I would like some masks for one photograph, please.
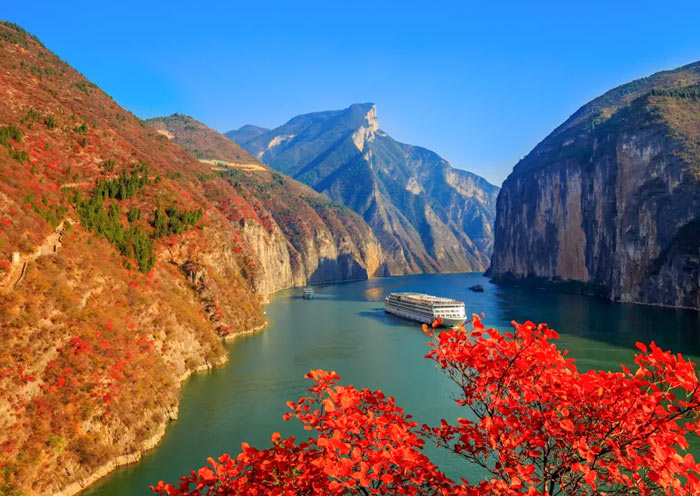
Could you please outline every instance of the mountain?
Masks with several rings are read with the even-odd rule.
[[[118,105],[111,98],[17,25],[0,21],[0,227],[0,482],[1,494],[75,494],[119,465],[135,462],[163,436],[168,421],[177,417],[180,383],[191,373],[225,362],[228,356],[222,341],[259,329],[265,324],[262,304],[268,291],[312,280],[366,277],[381,264],[379,247],[368,226],[356,215],[259,164],[230,141],[224,161],[201,160]],[[281,228],[275,217],[284,211],[266,208],[277,192],[283,192],[289,212],[291,234]],[[208,156],[222,143],[198,138],[199,153]],[[249,179],[246,167],[260,172]],[[311,248],[293,252],[301,242]],[[314,253],[319,260],[302,259]]]
[[[254,293],[248,273],[256,262],[253,249],[240,240],[240,230],[207,197],[207,189],[219,189],[231,198],[243,201],[225,179],[212,174],[211,168],[145,125],[17,25],[0,22],[0,224],[0,467],[0,491],[4,494],[74,494],[118,465],[138,460],[142,450],[152,447],[163,434],[168,420],[176,417],[180,382],[190,374],[228,359],[222,340],[263,326],[262,298]]]
[[[306,186],[264,165],[229,139],[192,118],[181,114],[149,119],[147,124],[197,156],[230,183],[262,222],[245,222],[240,225],[242,234],[247,244],[252,247],[261,263],[257,270],[254,285],[258,291],[266,293],[289,287],[307,284],[364,279],[369,276],[381,275],[384,269],[381,249],[369,226],[354,212]],[[223,210],[229,208],[230,199],[212,191],[209,198]]]
[[[372,228],[382,246],[389,274],[447,271],[480,271],[487,267],[493,243],[492,230],[498,188],[476,175],[453,167],[438,155],[427,149],[397,142],[379,128],[375,106],[369,103],[352,105],[344,110],[320,112],[297,116],[282,126],[238,143],[253,155],[271,167],[296,179],[352,209],[363,217]]]
[[[237,143],[249,141],[269,131],[269,129],[249,124],[243,126],[237,130],[232,130],[225,133],[225,136],[229,139]]]
[[[517,164],[503,186],[498,199],[494,251],[489,273],[495,280],[542,283],[570,290],[590,292],[618,301],[700,308],[700,62],[662,72],[617,87],[583,106],[548,136]]]

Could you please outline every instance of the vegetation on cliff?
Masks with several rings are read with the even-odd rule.
[[[232,201],[243,201],[240,192],[176,144],[163,139],[19,27],[3,22],[0,30],[0,203],[0,473],[0,487],[3,494],[48,494],[63,490],[68,494],[78,492],[100,467],[110,470],[118,456],[135,455],[162,435],[164,422],[176,416],[179,380],[192,371],[219,363],[226,358],[221,339],[264,324],[260,299],[254,292],[244,266],[255,263],[255,252],[240,238],[240,225],[232,224],[208,198],[207,190],[214,187]],[[260,222],[252,213],[245,216],[245,222]]]
[[[212,174],[226,181],[238,194],[238,198],[227,197],[216,187],[207,188],[207,194],[232,223],[245,223],[244,217],[253,216],[264,229],[268,240],[278,238],[284,240],[283,249],[288,258],[289,280],[278,281],[278,288],[313,283],[363,278],[384,273],[383,259],[379,245],[371,229],[358,214],[299,182],[264,165],[235,143],[191,117],[179,114],[149,119],[147,124],[193,153],[212,166]],[[278,277],[284,268],[267,267],[267,270],[279,272],[274,277]],[[258,277],[270,279],[268,275],[255,271]],[[244,235],[258,236],[244,231]]]
[[[236,458],[226,454],[181,479],[177,485],[160,482],[152,488],[155,493],[168,496],[287,494],[358,495],[381,494],[492,496],[542,496],[600,494],[660,494],[692,496],[700,491],[700,464],[684,451],[700,426],[700,384],[694,364],[655,345],[638,344],[635,372],[623,366],[621,372],[579,372],[574,362],[556,347],[557,333],[543,324],[515,324],[511,333],[485,328],[475,315],[471,329],[454,329],[435,335],[424,325],[425,332],[434,337],[428,357],[457,385],[456,403],[466,410],[463,418],[442,421],[438,426],[420,426],[388,397],[381,392],[339,385],[340,378],[333,372],[314,370],[306,376],[314,381],[308,396],[287,404],[291,411],[284,419],[297,418],[313,435],[302,442],[273,433],[271,448],[259,450],[244,443]],[[426,442],[431,442],[482,468],[482,481],[452,481],[422,452]]]

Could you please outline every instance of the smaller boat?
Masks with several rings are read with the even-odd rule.
[[[484,292],[484,289],[482,285],[481,284],[477,284],[470,287],[468,288],[472,291],[477,292]]]
[[[307,287],[303,289],[303,298],[306,299],[313,299],[314,293],[312,288]]]

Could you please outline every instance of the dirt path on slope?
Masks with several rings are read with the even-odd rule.
[[[61,222],[53,233],[47,236],[42,243],[36,248],[34,252],[26,254],[20,253],[18,261],[13,261],[2,285],[2,291],[9,291],[20,285],[26,273],[29,263],[35,260],[39,257],[47,255],[54,255],[62,245],[62,238],[65,231],[63,222]]]

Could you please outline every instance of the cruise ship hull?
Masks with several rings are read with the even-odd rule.
[[[427,324],[430,324],[441,318],[441,327],[455,327],[463,324],[466,320],[466,316],[463,302],[416,293],[392,293],[385,300],[385,311],[390,314],[406,319]]]
[[[447,327],[449,328],[456,327],[465,323],[466,319],[460,319],[442,318],[442,321],[440,327]]]
[[[427,324],[431,324],[435,321],[426,318],[422,318],[398,311],[393,310],[389,309],[385,309],[386,313],[405,319]],[[441,322],[440,327],[450,328],[458,326],[465,323],[466,319],[457,319],[447,318],[441,317],[442,321]]]

